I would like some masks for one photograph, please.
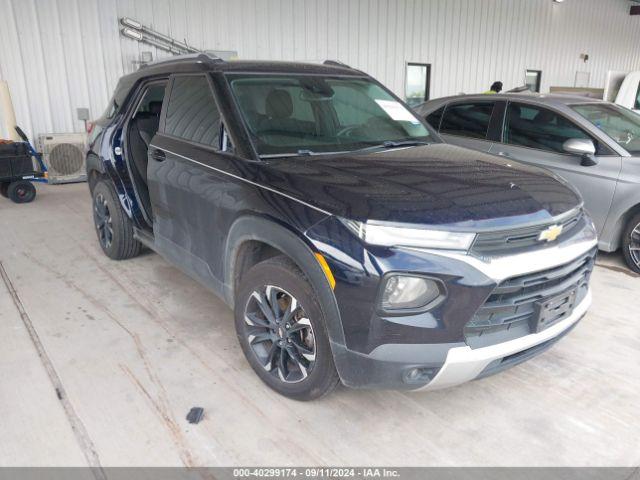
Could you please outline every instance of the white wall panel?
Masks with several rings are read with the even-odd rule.
[[[80,131],[84,125],[76,119],[76,108],[87,107],[94,118],[102,111],[120,75],[132,71],[141,51],[152,51],[156,59],[168,54],[119,36],[118,17],[129,16],[164,33],[204,49],[236,50],[242,58],[311,61],[334,58],[367,71],[402,96],[405,62],[432,63],[431,97],[486,90],[493,80],[502,80],[507,88],[523,84],[525,68],[542,70],[542,91],[553,85],[573,85],[576,71],[589,71],[591,87],[602,87],[607,70],[640,70],[640,18],[629,16],[629,0],[566,0],[559,5],[551,0],[0,0],[0,76],[9,83],[19,123],[32,135],[48,131]],[[591,56],[586,64],[579,57],[582,52]]]

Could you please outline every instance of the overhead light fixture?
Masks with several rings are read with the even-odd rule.
[[[553,0],[554,3],[561,3],[565,0]]]
[[[142,24],[132,19],[127,17],[124,17],[120,19],[121,24],[126,27],[130,27],[139,30],[142,28]]]
[[[122,34],[127,37],[135,40],[140,41],[143,39],[143,34],[131,28],[124,28],[120,30]]]

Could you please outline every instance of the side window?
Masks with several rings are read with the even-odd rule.
[[[220,114],[218,110],[207,80],[203,75],[196,76],[176,76],[174,80],[167,107],[165,127],[165,133],[190,141],[219,148],[221,124]]]
[[[448,105],[443,114],[440,126],[440,133],[480,139],[486,139],[495,102],[476,102],[460,104]]]
[[[161,84],[149,86],[145,93],[143,98],[139,104],[136,116],[140,114],[146,114],[150,116],[155,116],[159,117],[164,97],[165,96],[166,82]]]
[[[504,142],[508,144],[551,151],[564,154],[563,144],[567,139],[578,138],[594,139],[571,121],[551,110],[531,105],[510,103],[507,110],[504,137]]]
[[[436,131],[439,130],[442,117],[445,107],[443,106],[425,117],[426,120]]]

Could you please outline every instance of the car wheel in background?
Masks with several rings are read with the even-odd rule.
[[[637,214],[629,221],[623,234],[622,244],[624,257],[629,267],[635,272],[640,273],[640,214]]]
[[[13,202],[18,203],[28,203],[34,200],[36,196],[36,190],[33,184],[29,181],[23,180],[12,182],[8,185],[7,190],[7,195]]]
[[[326,330],[324,315],[311,285],[297,266],[286,257],[278,256],[255,265],[243,276],[235,300],[235,325],[238,338],[245,355],[253,369],[266,384],[279,393],[295,400],[310,400],[318,398],[332,391],[339,382]]]
[[[133,227],[132,223],[123,210],[111,185],[101,180],[96,185],[93,191],[93,213],[94,223],[101,248],[108,257],[115,260],[121,260],[133,257],[140,253],[142,246],[134,237]]]

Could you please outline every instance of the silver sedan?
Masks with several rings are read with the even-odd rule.
[[[583,196],[585,207],[593,219],[599,235],[599,249],[613,252],[622,246],[625,259],[632,270],[640,273],[640,115],[612,103],[574,96],[515,94],[498,95],[465,95],[442,98],[427,102],[415,108],[441,135],[447,142],[546,168],[572,184]]]

